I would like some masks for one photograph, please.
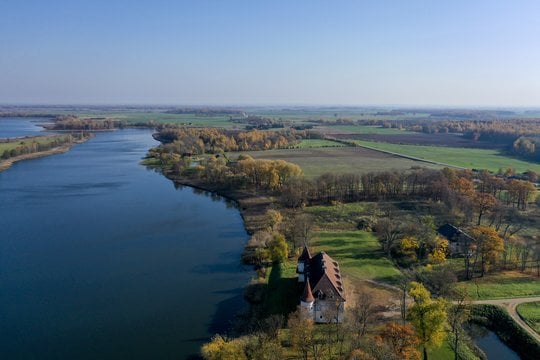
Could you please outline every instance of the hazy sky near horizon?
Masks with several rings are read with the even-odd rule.
[[[540,106],[540,0],[491,1],[485,0],[434,1],[430,0],[330,1],[302,0],[289,1],[219,0],[169,1],[101,0],[84,1],[59,0],[0,0],[0,104],[168,104],[261,105],[265,104],[336,105]]]

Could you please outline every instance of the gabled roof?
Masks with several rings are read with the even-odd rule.
[[[335,261],[328,255],[324,252],[320,252],[309,260],[309,280],[313,293],[323,298],[337,298],[345,301],[344,289],[338,263]]]
[[[445,237],[450,241],[458,241],[461,239],[469,240],[470,241],[474,240],[472,237],[459,228],[450,224],[446,224],[438,228],[437,232],[441,235]]]

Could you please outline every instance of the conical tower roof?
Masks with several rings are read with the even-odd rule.
[[[306,278],[303,294],[301,298],[301,301],[304,302],[312,302],[315,300],[313,296],[309,280],[309,278]]]
[[[304,245],[303,251],[298,259],[298,261],[308,261],[311,257],[309,250],[307,246],[308,245]]]

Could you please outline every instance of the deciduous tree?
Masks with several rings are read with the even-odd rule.
[[[408,312],[408,318],[414,327],[422,345],[423,349],[423,356],[424,360],[428,359],[427,349],[437,347],[441,345],[445,337],[444,327],[446,320],[446,303],[441,299],[433,300],[430,293],[422,284],[415,282],[411,282],[409,294],[413,299],[414,303],[410,308]]]

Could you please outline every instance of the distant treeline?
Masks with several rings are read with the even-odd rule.
[[[193,114],[197,116],[211,116],[228,115],[245,116],[245,112],[241,110],[237,109],[227,108],[197,108],[189,107],[187,108],[178,108],[165,111],[163,113],[174,114]]]
[[[122,120],[104,119],[100,118],[82,119],[76,116],[64,115],[60,115],[55,117],[55,122],[51,124],[46,125],[47,130],[65,130],[76,131],[83,130],[88,131],[105,130],[109,130],[121,128],[125,127],[128,124]]]
[[[74,143],[88,138],[90,134],[84,133],[74,133],[76,134],[58,135],[47,137],[41,137],[34,139],[18,139],[1,142],[4,144],[9,143],[15,143],[19,144],[9,149],[7,149],[2,152],[1,159],[5,160],[22,155],[46,151],[60,146]]]
[[[34,112],[36,113],[31,112],[11,111],[6,111],[0,110],[0,117],[11,117],[32,118],[54,118],[57,116],[54,114],[48,113]]]
[[[232,118],[231,121],[237,123],[246,124],[246,129],[250,130],[255,129],[263,130],[279,128],[285,128],[285,123],[281,120],[277,120],[265,117],[258,116],[252,115],[248,115],[250,116],[239,118]]]
[[[232,151],[242,151],[265,150],[284,148],[290,147],[296,145],[302,138],[306,136],[305,132],[301,132],[290,129],[278,131],[260,131],[256,130],[246,131],[237,131],[214,128],[161,127],[154,138],[166,144],[163,147],[165,151],[175,153],[181,155],[199,155],[207,153],[216,154]]]

